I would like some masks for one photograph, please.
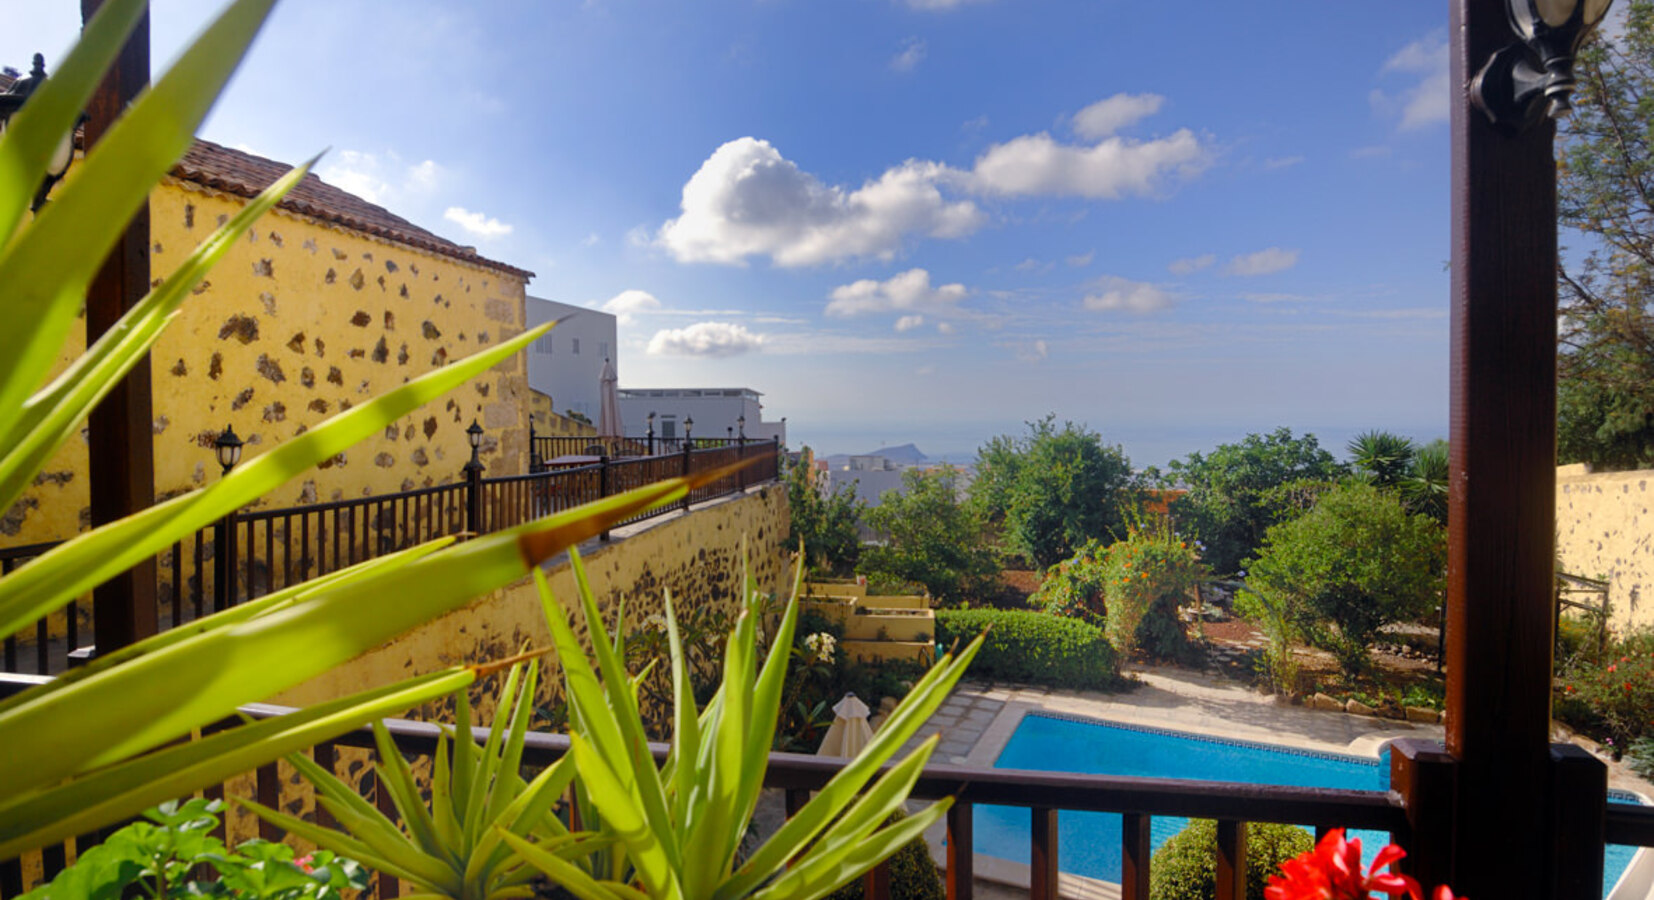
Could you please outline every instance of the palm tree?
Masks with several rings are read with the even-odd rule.
[[[1411,468],[1417,448],[1411,439],[1389,432],[1376,429],[1359,434],[1346,445],[1353,464],[1360,476],[1370,483],[1382,488],[1396,487],[1402,482]]]

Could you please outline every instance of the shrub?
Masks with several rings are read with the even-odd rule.
[[[1215,820],[1195,819],[1154,853],[1150,869],[1150,895],[1156,900],[1209,900],[1216,895],[1216,865],[1217,833]],[[1281,863],[1313,848],[1313,839],[1307,831],[1295,826],[1267,823],[1255,823],[1248,826],[1246,846],[1246,897],[1263,897],[1269,877],[1277,873]]]
[[[924,838],[920,836],[904,846],[888,859],[890,878],[890,896],[899,900],[945,900],[946,891],[941,874],[931,857],[929,848]],[[829,895],[824,900],[864,900],[864,882],[858,878]],[[892,824],[906,817],[898,811],[887,822]]]
[[[1107,611],[1105,630],[1111,643],[1123,656],[1139,646],[1156,657],[1179,657],[1185,643],[1183,629],[1177,617],[1177,607],[1206,575],[1196,553],[1162,521],[1147,527],[1133,527],[1125,539],[1110,546],[1103,557],[1104,594]]]
[[[1654,668],[1654,630],[1638,630],[1620,639],[1600,661],[1582,660],[1565,674],[1560,689],[1562,696],[1557,706],[1558,714],[1575,727],[1606,739],[1620,750],[1643,735],[1654,733]]]
[[[1094,539],[1088,541],[1071,557],[1051,567],[1046,573],[1037,591],[1029,597],[1029,604],[1049,614],[1075,617],[1099,623],[1104,621],[1106,613],[1104,594],[1105,575],[1103,557],[1105,552],[1102,545]]]
[[[1100,628],[1081,620],[1024,610],[969,609],[936,611],[938,639],[945,648],[958,639],[969,640],[988,628],[987,641],[973,663],[972,676],[1042,684],[1055,687],[1110,688],[1118,679],[1118,656]]]

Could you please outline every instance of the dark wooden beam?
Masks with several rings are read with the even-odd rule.
[[[91,523],[95,527],[149,507],[154,501],[152,398],[149,361],[146,356],[90,415],[88,459]],[[150,284],[149,251],[149,213],[147,202],[136,214],[90,288],[86,304],[87,345],[103,333],[148,292]],[[105,653],[157,632],[156,576],[154,562],[151,558],[94,590],[94,642]],[[149,17],[146,11],[91,102],[85,129],[86,146],[92,147],[149,81]],[[90,19],[104,0],[81,0],[83,18]]]
[[[1516,136],[1500,134],[1470,104],[1465,86],[1494,51],[1514,40],[1503,0],[1454,0],[1450,27],[1452,47],[1451,475],[1447,637],[1447,749],[1458,761],[1452,876],[1454,892],[1476,897],[1529,896],[1537,879],[1533,864],[1548,857],[1545,788],[1548,781],[1555,469],[1556,202],[1552,125],[1548,120]]]

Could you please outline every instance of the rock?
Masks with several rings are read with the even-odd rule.
[[[1376,715],[1376,711],[1371,707],[1364,704],[1354,699],[1350,699],[1345,706],[1345,711],[1350,714],[1368,716],[1372,716]]]
[[[1438,722],[1440,716],[1436,710],[1428,708],[1413,706],[1407,706],[1405,710],[1405,718],[1410,722],[1434,724]]]
[[[1316,693],[1312,699],[1312,707],[1319,710],[1342,711],[1345,705],[1335,699],[1323,693]]]

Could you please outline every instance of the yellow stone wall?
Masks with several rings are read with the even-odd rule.
[[[580,437],[596,437],[598,433],[594,425],[564,416],[556,412],[553,407],[554,397],[529,388],[530,408],[536,431],[539,436]]]
[[[209,482],[218,475],[212,440],[228,424],[246,441],[244,461],[338,413],[444,364],[520,333],[524,322],[524,284],[520,277],[278,210],[268,214],[232,249],[197,290],[153,351],[155,487],[162,499]],[[528,415],[526,363],[520,354],[267,496],[257,506],[284,506],[392,492],[457,480],[470,451],[463,430],[475,418],[487,430],[481,453],[489,475],[526,472]],[[86,449],[83,439],[70,441],[46,467],[32,490],[0,519],[0,547],[66,538],[83,526],[87,517]],[[158,280],[244,202],[240,198],[170,178],[151,195],[152,271]],[[78,327],[63,360],[84,347]]]
[[[708,606],[728,612],[735,609],[744,542],[759,589],[776,595],[790,586],[787,501],[784,488],[770,484],[742,496],[694,510],[687,517],[675,515],[607,544],[592,540],[580,551],[595,597],[608,617],[623,598],[629,630],[662,613],[664,592],[670,591],[679,614]],[[530,648],[550,647],[551,639],[533,583],[525,579],[419,628],[323,676],[272,699],[275,703],[308,704],[452,665],[500,659]],[[577,595],[566,557],[546,569],[553,592],[568,606]],[[542,702],[553,703],[559,681],[554,664],[540,686]],[[472,691],[479,709],[490,709],[496,685],[488,684]],[[571,616],[582,639],[588,638],[577,613]]]
[[[1654,519],[1649,510],[1654,501],[1654,470],[1590,473],[1583,464],[1558,467],[1556,506],[1559,564],[1566,573],[1610,581],[1611,623],[1616,630],[1654,626]]]

